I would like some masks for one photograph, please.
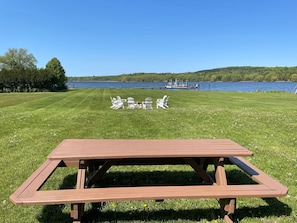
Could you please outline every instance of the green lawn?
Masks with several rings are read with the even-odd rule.
[[[252,163],[289,188],[289,194],[285,197],[274,199],[238,199],[236,217],[239,222],[297,222],[297,149],[297,96],[289,93],[268,92],[258,93],[210,92],[198,91],[174,91],[131,89],[75,89],[67,92],[55,93],[32,93],[0,94],[0,167],[2,171],[0,181],[0,215],[1,222],[9,223],[14,222],[71,222],[69,215],[70,206],[15,206],[8,198],[33,172],[38,167],[44,162],[48,154],[65,138],[82,138],[127,139],[137,138],[146,139],[184,139],[229,138],[254,152],[254,156],[247,159]],[[148,201],[114,202],[106,203],[100,212],[93,210],[86,204],[86,213],[91,222],[221,222],[218,203],[213,199],[167,200],[163,202]],[[110,96],[120,95],[123,99],[131,95],[137,101],[143,101],[145,97],[160,98],[165,94],[169,95],[169,109],[137,110],[111,110]],[[72,185],[75,180],[74,170],[59,172],[44,186],[50,188],[60,187],[62,183]],[[170,171],[182,171],[189,172],[182,166],[166,167]],[[140,174],[147,171],[146,167],[139,167]],[[115,168],[114,174],[124,170]],[[182,179],[181,174],[178,178]]]

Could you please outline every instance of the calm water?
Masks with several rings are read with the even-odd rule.
[[[297,86],[297,82],[188,82],[189,86],[193,87],[192,91],[193,90],[198,90],[194,88],[196,83],[200,85],[200,90],[209,91],[226,91],[245,92],[249,92],[264,91],[262,92],[271,91],[276,91],[293,92]],[[67,85],[71,88],[131,88],[152,89],[163,89],[166,83],[162,82],[68,82]]]

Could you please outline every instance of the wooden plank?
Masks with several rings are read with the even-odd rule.
[[[227,139],[217,139],[211,140],[207,139],[199,140],[155,140],[133,139],[126,140],[124,139],[66,139],[60,143],[57,147],[48,157],[50,159],[75,160],[84,159],[84,160],[93,159],[113,159],[136,158],[150,158],[199,157],[208,157],[241,156],[251,156],[252,152],[232,141]]]
[[[288,192],[288,188],[283,185],[262,171],[250,163],[246,160],[240,157],[229,157],[229,160],[240,168],[251,176],[252,179],[258,183],[261,184],[265,185],[272,190],[277,190],[281,192],[281,196],[285,196]]]
[[[212,186],[208,185],[204,186],[198,185],[193,186],[156,186],[134,187],[97,188],[83,189],[79,190],[71,189],[48,191],[38,191],[33,195],[29,197],[24,197],[20,198],[20,204],[32,205],[35,204],[56,204],[97,202],[131,200],[159,200],[166,199],[189,198],[227,198],[234,197],[238,198],[259,197],[263,198],[266,197],[274,197],[283,196],[282,191],[275,189],[271,189],[264,185],[244,185]]]
[[[11,201],[16,204],[19,203],[21,198],[24,197],[28,197],[32,196],[35,192],[41,188],[42,186],[55,170],[62,162],[61,160],[47,160],[26,180],[10,197]]]

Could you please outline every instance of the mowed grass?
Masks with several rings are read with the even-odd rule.
[[[229,138],[255,153],[248,160],[268,174],[276,179],[289,188],[289,194],[285,197],[274,199],[262,199],[256,198],[238,199],[237,203],[236,218],[238,222],[297,222],[297,216],[297,154],[296,150],[297,146],[297,96],[289,93],[270,92],[266,93],[251,93],[184,91],[145,90],[140,89],[74,89],[67,92],[55,93],[34,93],[0,94],[0,166],[1,172],[0,179],[0,221],[5,223],[18,222],[72,222],[69,213],[70,209],[69,205],[45,206],[40,205],[32,206],[16,206],[9,200],[9,196],[44,162],[47,156],[64,138],[131,139],[135,138],[144,139],[207,139]],[[149,201],[109,202],[105,204],[99,212],[86,205],[86,215],[90,222],[221,222],[218,203],[213,199],[178,199],[161,202]],[[110,110],[110,96],[133,97],[140,102],[146,97],[161,98],[165,94],[169,95],[169,109],[136,110]],[[62,168],[50,179],[45,188],[73,187],[75,183],[75,169],[66,170]],[[190,170],[183,166],[167,166],[163,167],[155,167],[158,172],[166,171],[165,177],[175,178],[182,181],[191,177]],[[135,171],[141,179],[147,179],[143,175],[152,168],[145,166],[139,167],[115,168],[110,172],[116,175],[123,171],[129,174]]]

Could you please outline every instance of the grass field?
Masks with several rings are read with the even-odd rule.
[[[9,197],[33,172],[38,167],[44,162],[48,154],[65,138],[75,138],[130,139],[134,138],[147,139],[183,139],[228,138],[253,151],[255,155],[247,160],[289,188],[289,194],[285,197],[274,199],[238,199],[236,216],[237,222],[297,222],[297,120],[297,95],[277,92],[255,93],[213,92],[193,91],[174,91],[131,89],[75,89],[67,92],[57,93],[32,93],[0,94],[0,167],[1,171],[0,184],[0,222],[10,223],[15,222],[59,222],[64,223],[72,221],[69,215],[70,206],[16,206],[10,202]],[[219,206],[215,199],[180,200],[150,201],[113,202],[107,203],[100,212],[93,210],[86,205],[86,212],[91,222],[221,222],[219,215]],[[130,96],[134,97],[136,101],[142,101],[149,96],[156,100],[165,94],[169,94],[169,109],[137,110],[110,110],[110,97],[119,95],[123,98]],[[52,188],[61,186],[61,182],[72,184],[75,180],[74,169],[68,172],[58,173],[44,186]],[[186,168],[181,166],[171,168]],[[181,169],[187,173],[187,169]]]

